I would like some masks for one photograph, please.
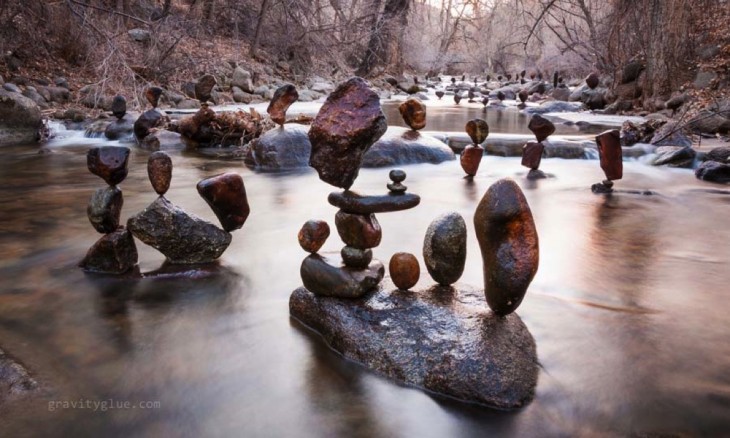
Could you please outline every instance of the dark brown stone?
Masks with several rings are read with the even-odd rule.
[[[481,146],[469,145],[464,148],[461,154],[460,161],[461,166],[467,175],[471,176],[475,176],[477,172],[481,162],[484,153],[484,149]]]
[[[125,97],[120,95],[118,95],[113,98],[111,107],[111,111],[113,115],[119,119],[122,119],[126,113],[127,109],[127,103]]]
[[[373,260],[366,269],[343,266],[338,257],[331,258],[322,256],[318,254],[311,254],[304,259],[300,268],[300,273],[305,289],[316,295],[343,298],[358,298],[373,290],[383,280],[385,268],[379,260]]]
[[[169,189],[171,181],[173,166],[172,161],[169,155],[162,151],[156,151],[149,156],[147,169],[149,178],[156,193],[163,196]]]
[[[156,108],[143,112],[134,124],[134,134],[138,141],[140,141],[146,137],[150,133],[153,128],[162,127],[168,119],[165,114]]]
[[[209,205],[218,218],[225,231],[232,231],[241,228],[244,224],[250,212],[245,187],[242,177],[236,173],[230,172],[211,177],[200,181],[197,185],[198,192]]]
[[[330,228],[326,221],[318,220],[309,220],[303,225],[298,234],[298,240],[301,247],[306,251],[312,253],[316,253],[321,248],[328,238],[330,234]]]
[[[521,164],[526,167],[532,169],[538,169],[540,165],[542,156],[544,149],[544,145],[539,142],[527,142],[523,147],[523,151],[522,160]]]
[[[159,104],[159,100],[163,92],[163,90],[159,87],[148,87],[145,92],[145,97],[152,106],[153,108],[157,108]]]
[[[496,314],[504,315],[514,312],[521,302],[538,268],[539,260],[539,248],[537,232],[529,205],[518,185],[513,180],[503,179],[493,184],[487,191],[477,207],[474,218],[475,230],[481,251],[483,261],[485,293],[488,305]]]
[[[472,141],[475,145],[479,145],[485,141],[489,134],[489,127],[486,121],[479,119],[472,119],[466,123],[465,129]]]
[[[104,179],[109,185],[113,186],[122,182],[126,177],[128,173],[128,168],[127,168],[130,151],[127,147],[103,146],[90,149],[87,154],[87,166],[90,172]]]
[[[466,224],[460,213],[452,212],[440,216],[433,220],[426,231],[423,247],[423,257],[427,269],[433,280],[443,286],[448,286],[458,281],[464,270],[467,252],[467,233]]]
[[[399,106],[399,111],[404,121],[411,129],[416,130],[423,129],[426,125],[426,106],[419,100],[415,98],[409,98]]]
[[[419,279],[420,275],[420,267],[417,259],[413,254],[402,252],[394,254],[391,258],[389,264],[389,271],[391,279],[398,289],[407,290],[415,286]]]
[[[364,153],[384,134],[387,128],[385,116],[381,109],[378,95],[370,89],[362,78],[354,77],[339,86],[330,94],[317,115],[309,131],[309,137],[312,147],[310,159],[310,166],[316,169],[321,180],[338,187],[349,188],[357,177]]]
[[[343,192],[331,192],[328,197],[328,202],[332,205],[339,208],[348,213],[359,214],[364,214],[390,212],[400,211],[416,207],[420,202],[420,197],[412,193],[394,194],[371,196],[361,195],[355,192],[347,190]]]
[[[100,233],[110,233],[118,230],[120,219],[120,214],[123,204],[123,197],[122,192],[117,186],[110,186],[98,189],[91,196],[87,209],[87,215],[93,227]]]
[[[286,112],[290,105],[296,101],[299,96],[296,87],[291,84],[287,84],[280,87],[275,91],[272,99],[267,108],[267,112],[275,123],[282,125],[286,122]]]
[[[590,73],[585,79],[586,84],[587,84],[590,89],[594,89],[599,85],[600,81],[600,80],[599,76],[595,73]]]
[[[344,264],[349,267],[364,269],[368,267],[373,257],[372,249],[360,249],[349,246],[342,247],[340,254]]]
[[[497,91],[497,97],[500,102],[506,99],[505,93],[500,90],[501,91]]]
[[[196,98],[202,102],[206,102],[211,99],[211,95],[213,88],[217,85],[217,81],[215,77],[210,74],[206,74],[199,78],[195,85],[195,94]]]
[[[88,251],[84,259],[80,262],[79,266],[87,271],[100,273],[115,274],[122,274],[130,270],[137,264],[138,256],[137,250],[132,235],[128,229],[120,228],[111,233],[105,235],[94,244]]]
[[[462,98],[462,96],[460,94],[456,93],[454,95],[454,100],[455,104],[459,104]]]
[[[613,129],[602,133],[595,137],[598,149],[600,160],[600,164],[608,180],[618,180],[622,178],[623,165],[622,158],[622,150],[619,130]]]
[[[484,96],[481,101],[483,105],[484,106],[486,107],[487,106],[489,102],[489,98],[488,96]]]
[[[533,132],[538,142],[542,142],[555,132],[555,127],[553,123],[538,114],[532,116],[528,125],[528,129]]]
[[[365,249],[377,247],[380,243],[382,232],[381,228],[374,214],[352,214],[339,210],[335,217],[335,222],[338,233],[343,242],[349,246],[360,249]]]
[[[445,95],[444,91],[439,90],[435,92],[435,93],[439,100]]]
[[[523,102],[523,104],[527,101],[528,97],[528,93],[527,91],[523,89],[518,93],[518,97],[522,104]]]

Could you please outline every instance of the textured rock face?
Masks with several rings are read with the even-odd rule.
[[[228,232],[241,228],[245,222],[250,212],[245,188],[242,177],[239,174],[230,172],[214,176],[200,181],[197,185],[198,193],[205,199],[219,220],[224,229]]]
[[[79,266],[85,270],[91,272],[110,274],[122,274],[133,268],[137,263],[138,255],[135,243],[129,230],[120,227],[119,229],[100,238],[88,251],[84,259],[80,262]]]
[[[105,146],[90,149],[87,153],[87,166],[90,172],[98,176],[112,186],[119,184],[125,179],[128,173],[128,160],[130,152],[129,148],[123,147]]]
[[[474,119],[467,122],[465,129],[472,141],[475,145],[479,145],[485,141],[489,134],[489,127],[486,121],[479,119]]]
[[[253,158],[253,165],[259,168],[273,170],[304,167],[308,166],[311,150],[311,144],[309,140],[307,127],[296,124],[288,124],[277,128],[271,129],[252,142],[251,150]]]
[[[138,141],[140,141],[148,135],[153,128],[163,126],[166,120],[165,114],[155,108],[143,113],[134,123],[134,134]]]
[[[286,118],[286,112],[291,104],[297,100],[299,96],[295,86],[291,84],[287,84],[280,87],[275,91],[272,99],[267,108],[267,111],[274,122],[281,125],[285,124]]]
[[[327,343],[346,358],[357,362],[400,383],[414,386],[462,400],[505,409],[522,407],[533,399],[538,373],[538,363],[534,339],[516,314],[500,317],[487,310],[481,292],[465,288],[456,289],[439,287],[413,292],[394,290],[385,283],[382,289],[358,299],[348,300],[317,296],[303,288],[296,289],[290,297],[290,311],[291,315],[321,334]]]
[[[206,263],[211,262],[220,257],[231,242],[231,235],[212,224],[202,219],[188,213],[170,203],[167,199],[160,197],[144,210],[128,220],[128,229],[142,242],[153,247],[165,255],[171,263],[183,264]]]
[[[169,155],[162,151],[156,151],[149,156],[148,163],[148,176],[155,192],[160,195],[164,195],[168,190],[170,186],[173,166],[172,161]]]
[[[374,214],[351,214],[341,210],[336,213],[335,220],[337,230],[340,237],[345,244],[354,248],[361,249],[365,249],[377,247],[380,243],[382,236],[382,231],[378,221]]]
[[[331,192],[328,197],[328,202],[332,205],[339,208],[345,212],[356,214],[364,214],[390,212],[400,211],[412,208],[416,206],[420,203],[420,196],[410,193],[381,195],[377,196],[365,196],[349,190],[342,192]]]
[[[315,253],[323,246],[330,234],[330,227],[325,221],[319,220],[309,220],[303,225],[298,234],[298,240],[302,249],[311,253]]]
[[[544,144],[537,142],[529,142],[523,146],[523,152],[521,164],[526,167],[532,169],[538,169],[540,165],[542,156],[544,149]]]
[[[540,115],[536,114],[530,120],[528,125],[528,129],[533,132],[538,142],[542,142],[549,136],[555,132],[555,128],[554,124]]]
[[[623,168],[621,143],[619,130],[615,130],[606,131],[595,137],[600,159],[600,165],[608,180],[618,180],[622,178],[622,174]]]
[[[455,159],[454,152],[444,143],[432,136],[412,131],[402,132],[395,128],[391,128],[363,155],[362,167],[386,167],[405,164],[427,163],[436,164]]]
[[[399,106],[399,111],[404,121],[411,129],[416,130],[423,129],[426,125],[426,106],[419,100],[415,98],[410,98]]]
[[[37,381],[33,379],[26,368],[21,364],[17,362],[0,350],[0,407],[4,403],[17,397],[35,390],[39,387]]]
[[[414,255],[409,253],[400,252],[394,254],[391,258],[389,264],[389,273],[392,280],[396,287],[403,290],[407,290],[415,286],[419,279],[420,275],[420,267],[418,261]]]
[[[440,216],[433,220],[426,231],[423,247],[423,255],[426,267],[432,278],[441,285],[448,286],[456,282],[463,273],[466,261],[467,239],[466,223],[460,213],[452,212]]]
[[[478,171],[484,152],[484,150],[481,146],[469,145],[462,151],[460,158],[460,164],[465,173],[470,176],[475,176]]]
[[[39,135],[39,131],[42,126],[42,116],[41,111],[37,104],[32,100],[20,94],[0,89],[0,145],[30,142],[38,141]]]
[[[531,211],[521,190],[513,180],[504,179],[496,182],[488,189],[477,207],[474,218],[475,229],[483,260],[485,294],[490,308],[497,314],[505,315],[514,312],[521,302],[538,268],[539,260],[539,252],[538,237]]]
[[[92,194],[87,209],[87,215],[93,227],[100,233],[110,233],[115,231],[119,226],[120,214],[123,204],[123,198],[122,191],[115,186],[109,186],[107,187],[98,189]]]
[[[730,165],[721,163],[714,161],[706,161],[699,166],[695,171],[695,176],[699,179],[710,182],[721,183],[730,183]]]
[[[692,168],[696,154],[695,150],[690,147],[659,146],[655,151],[657,155],[652,164],[657,166],[666,165],[673,167]]]
[[[385,117],[381,109],[378,95],[369,88],[363,79],[355,77],[342,84],[329,96],[317,115],[309,131],[309,137],[312,147],[309,165],[315,168],[323,181],[338,187],[349,188],[357,177],[364,153],[383,135],[387,128]]]
[[[199,78],[196,83],[194,88],[195,92],[195,97],[202,102],[205,102],[211,99],[211,95],[214,87],[217,85],[217,81],[215,77],[210,74],[206,74]]]
[[[328,257],[317,254],[312,254],[303,260],[300,270],[301,277],[305,288],[312,293],[321,296],[345,298],[359,298],[377,286],[383,278],[385,270],[383,265],[380,261],[372,260],[366,269],[347,266],[343,265],[338,256]]]

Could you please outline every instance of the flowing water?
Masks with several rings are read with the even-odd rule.
[[[384,237],[374,256],[387,262],[393,253],[404,250],[418,255],[423,271],[419,287],[431,284],[421,258],[423,236],[430,221],[442,212],[460,211],[469,226],[467,265],[461,283],[482,285],[480,256],[472,224],[474,209],[489,185],[501,177],[512,177],[521,185],[531,206],[540,238],[540,268],[518,312],[536,340],[541,369],[534,401],[520,411],[504,412],[456,402],[392,383],[357,364],[345,361],[288,315],[288,296],[300,283],[298,266],[306,255],[297,242],[298,228],[309,218],[325,219],[333,226],[336,209],[325,200],[332,187],[320,181],[313,170],[283,173],[255,173],[236,161],[218,161],[185,151],[171,153],[175,166],[169,199],[190,212],[216,222],[215,217],[194,188],[199,179],[227,170],[243,174],[252,212],[243,229],[238,231],[218,267],[177,278],[158,272],[164,256],[138,242],[142,279],[87,275],[75,266],[99,236],[86,219],[85,208],[92,191],[105,183],[85,169],[87,147],[110,142],[73,138],[51,142],[50,153],[38,154],[38,146],[4,147],[0,161],[0,347],[23,363],[41,384],[39,392],[0,406],[0,436],[122,436],[371,437],[546,436],[661,434],[722,435],[730,431],[730,302],[728,295],[730,189],[698,182],[690,171],[651,167],[637,161],[625,162],[625,177],[615,185],[621,191],[609,197],[592,195],[590,185],[603,179],[598,160],[545,159],[541,168],[556,177],[529,183],[517,158],[485,157],[473,182],[465,180],[458,162],[404,166],[409,190],[422,196],[421,206],[411,210],[379,215]],[[145,174],[148,152],[132,147],[129,176],[121,185],[125,198],[123,221],[156,199]],[[353,188],[366,193],[385,193],[389,169],[363,169]],[[88,402],[106,402],[106,408],[66,408],[56,402]],[[338,251],[342,245],[335,232],[322,250]],[[142,409],[141,402],[160,402],[156,409]],[[633,193],[649,189],[653,196]]]

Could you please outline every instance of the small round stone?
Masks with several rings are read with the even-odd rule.
[[[349,246],[345,246],[341,251],[341,257],[346,266],[355,268],[364,269],[368,267],[373,257],[372,250],[370,249],[363,250]]]
[[[398,183],[403,182],[406,178],[406,174],[403,170],[399,169],[390,170],[389,177],[393,182]]]
[[[389,263],[389,270],[392,281],[399,289],[407,290],[414,286],[418,282],[420,275],[420,269],[418,261],[414,255],[409,253],[399,252],[392,256]]]
[[[330,227],[325,221],[319,220],[309,220],[303,225],[298,234],[298,240],[301,247],[306,251],[311,253],[315,253],[323,246],[330,234]]]
[[[405,193],[407,190],[407,186],[404,185],[399,183],[390,183],[386,185],[388,189],[391,193],[398,194]]]

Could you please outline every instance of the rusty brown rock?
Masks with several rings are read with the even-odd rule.
[[[328,238],[330,234],[330,228],[326,221],[318,220],[309,220],[303,225],[298,234],[298,240],[301,247],[306,251],[312,253],[316,253],[321,248]]]
[[[544,145],[539,142],[527,142],[523,147],[523,152],[521,164],[526,167],[532,169],[538,169],[540,165],[542,156],[544,149]]]
[[[600,133],[596,138],[600,160],[600,165],[608,180],[618,180],[622,178],[623,167],[622,156],[622,150],[619,130],[615,129]]]
[[[104,179],[109,185],[113,186],[122,182],[126,177],[128,173],[128,161],[130,150],[126,147],[103,146],[90,149],[87,154],[87,166],[90,172]]]
[[[528,129],[533,132],[538,142],[542,142],[555,132],[555,127],[553,123],[538,114],[532,116],[528,125]]]
[[[497,314],[504,315],[514,312],[522,301],[529,285],[537,272],[539,261],[539,248],[537,232],[530,208],[519,186],[513,180],[503,179],[493,184],[487,191],[479,203],[474,216],[475,229],[483,260],[485,294],[488,305]]]
[[[195,85],[195,94],[196,98],[202,102],[205,102],[211,99],[211,94],[213,89],[217,84],[217,80],[212,74],[206,74],[199,78]]]
[[[359,249],[365,249],[377,247],[380,243],[382,235],[382,230],[374,214],[353,214],[344,212],[343,210],[339,210],[335,217],[336,228],[341,239],[347,245]]]
[[[481,162],[483,156],[484,150],[481,146],[469,145],[462,151],[460,159],[460,163],[462,168],[468,176],[475,176],[477,172]]]
[[[286,122],[286,112],[292,103],[296,102],[299,96],[296,87],[291,84],[286,84],[278,88],[277,88],[267,108],[267,112],[275,123],[282,125]]]
[[[402,252],[394,254],[391,258],[389,264],[389,271],[391,279],[398,288],[403,290],[407,290],[415,286],[419,279],[420,275],[420,267],[417,259],[413,254]]]
[[[218,218],[224,230],[229,232],[241,228],[245,222],[250,212],[245,187],[242,177],[236,173],[230,172],[211,177],[200,181],[197,185],[198,192],[209,205]]]
[[[157,108],[159,104],[159,100],[163,92],[162,88],[156,87],[148,87],[145,92],[145,97],[152,106],[153,108]]]
[[[362,78],[355,77],[338,86],[328,97],[313,122],[308,135],[312,146],[309,164],[316,169],[321,180],[338,187],[349,188],[357,177],[364,153],[384,134],[387,128],[386,119],[381,109],[378,95],[370,89]]]
[[[168,190],[170,186],[173,166],[172,161],[169,155],[162,151],[156,151],[149,156],[147,169],[148,171],[148,176],[156,193],[163,196]]]
[[[419,100],[415,98],[409,98],[399,106],[399,111],[404,121],[411,129],[416,130],[423,129],[426,125],[426,106]]]
[[[600,81],[600,80],[599,76],[595,73],[591,73],[586,77],[585,81],[588,86],[590,89],[594,89],[599,85]]]
[[[489,127],[486,121],[479,119],[472,119],[466,123],[465,130],[475,145],[479,145],[485,141],[489,134]]]

